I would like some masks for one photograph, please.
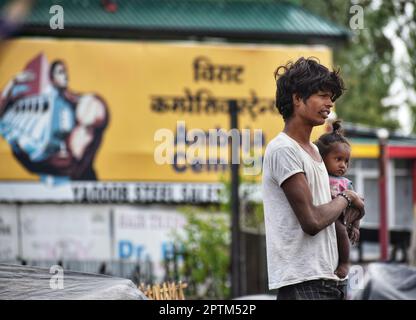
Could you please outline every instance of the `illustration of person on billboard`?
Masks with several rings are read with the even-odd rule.
[[[24,71],[15,76],[5,87],[0,98],[0,134],[10,145],[14,156],[27,170],[40,175],[41,181],[57,184],[71,180],[98,180],[93,166],[94,158],[101,143],[102,138],[109,121],[109,115],[106,103],[101,97],[95,94],[76,94],[68,89],[68,72],[65,63],[61,60],[54,61],[49,65],[44,54],[40,54],[29,62]]]

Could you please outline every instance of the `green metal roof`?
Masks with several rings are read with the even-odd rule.
[[[141,34],[213,36],[231,38],[252,38],[274,40],[292,40],[328,39],[343,40],[349,36],[348,30],[290,3],[267,0],[204,0],[128,0],[116,1],[119,10],[113,13],[105,11],[100,0],[38,0],[35,5],[26,23],[26,30],[43,30],[57,35],[76,30],[81,31],[87,30],[92,31],[105,30],[115,32],[130,32],[132,36]],[[52,15],[49,12],[50,7],[56,4],[61,5],[64,10],[64,30],[50,30],[49,25],[49,20]],[[5,0],[0,0],[0,4],[4,4]]]

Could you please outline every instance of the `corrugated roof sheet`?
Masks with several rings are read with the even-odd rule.
[[[52,5],[61,5],[64,10],[64,23],[65,29],[89,29],[135,30],[143,32],[149,32],[156,31],[161,32],[218,36],[237,36],[277,38],[295,36],[299,37],[332,38],[344,39],[348,37],[348,30],[309,12],[300,7],[288,3],[260,0],[255,1],[239,0],[230,1],[212,0],[125,0],[116,2],[118,7],[117,11],[113,13],[105,11],[100,0],[38,0],[26,24],[33,27],[49,27],[49,21],[51,17],[49,10]],[[0,0],[3,5],[6,1]]]

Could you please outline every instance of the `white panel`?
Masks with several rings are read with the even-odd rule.
[[[17,259],[18,255],[18,232],[17,205],[7,205],[3,204],[5,205],[0,205],[0,261],[12,261]]]
[[[54,186],[45,184],[38,182],[0,182],[0,200],[9,202],[16,201],[28,202],[33,201],[37,202],[41,201],[43,202],[48,201],[57,202],[68,201],[73,201],[73,193],[70,184],[58,185]]]
[[[219,201],[218,193],[223,189],[223,185],[219,183],[185,183],[133,182],[70,182],[57,185],[50,184],[46,184],[39,182],[0,182],[0,201],[6,202],[41,203],[47,202],[58,203],[66,202],[77,203],[91,203],[102,204],[125,203],[125,204],[134,203],[215,203]]]
[[[157,276],[164,274],[163,263],[163,252],[170,251],[173,239],[172,234],[174,230],[181,232],[186,223],[185,217],[175,209],[167,207],[147,206],[136,207],[130,206],[121,206],[114,209],[114,228],[115,238],[114,259],[133,261],[144,261],[149,258],[154,264],[154,274]]]
[[[65,260],[69,259],[74,260],[109,260],[111,256],[110,221],[109,207],[105,206],[57,205],[28,205],[21,208],[21,212],[23,257],[27,259],[40,260],[56,260],[61,259]]]

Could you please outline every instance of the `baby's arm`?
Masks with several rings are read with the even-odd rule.
[[[352,245],[356,244],[359,240],[360,236],[360,230],[359,232],[360,224],[360,220],[357,219],[347,226],[347,229],[348,235]],[[356,210],[358,209],[350,208],[347,210]]]
[[[360,225],[360,219],[356,219],[358,220],[355,220],[351,222],[352,226],[356,228],[357,229],[359,229]],[[344,178],[348,181],[347,184],[347,190],[350,190],[355,191],[353,186],[352,181],[348,180],[350,179]],[[363,215],[364,217],[365,212],[364,211],[360,213],[363,213],[362,217]]]

